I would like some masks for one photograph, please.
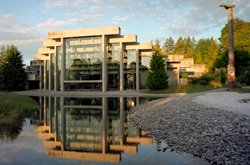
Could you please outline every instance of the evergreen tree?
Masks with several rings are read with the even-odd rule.
[[[23,67],[24,65],[22,59],[22,55],[14,45],[10,45],[12,46],[7,46],[6,48],[2,47],[0,55],[1,54],[0,73],[0,81],[1,87],[0,85],[1,90],[9,90],[7,91],[14,90],[21,90],[25,88],[26,76],[26,75],[25,71]]]
[[[215,61],[218,55],[218,45],[216,41],[212,38],[208,39],[200,39],[197,43],[195,50],[195,55],[194,57],[195,63],[199,64],[200,63],[206,64],[206,67],[211,70],[213,67]]]
[[[184,53],[184,41],[181,36],[177,39],[175,46],[175,54],[178,54],[183,55]]]
[[[163,55],[163,51],[161,47],[161,44],[158,38],[157,40],[156,38],[155,43],[153,47],[153,51],[160,55]]]
[[[156,42],[153,48],[153,52],[154,50],[152,57],[150,61],[150,66],[149,73],[147,79],[146,84],[149,89],[154,90],[164,89],[168,87],[168,78],[165,67],[165,63],[162,51],[159,40],[156,40]]]
[[[170,38],[167,38],[163,46],[163,47],[165,54],[169,55],[174,53],[175,49],[175,43],[172,37],[168,37]]]

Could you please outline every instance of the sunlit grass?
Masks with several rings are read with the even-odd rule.
[[[215,89],[215,87],[209,86],[194,85],[190,84],[191,85],[180,86],[176,86],[170,87],[166,89],[158,90],[152,91],[154,90],[147,90],[146,93],[165,94],[163,93],[190,93],[201,92],[208,91],[214,89]]]
[[[25,96],[18,95],[6,93],[0,93],[0,118],[2,117],[6,117],[12,115],[13,115],[16,113],[22,113],[22,115],[27,115],[32,113],[35,109],[37,105],[36,101],[29,97]]]
[[[236,91],[240,93],[250,93],[250,88],[237,88]]]

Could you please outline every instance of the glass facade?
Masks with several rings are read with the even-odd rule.
[[[124,89],[136,89],[136,50],[127,50],[125,51],[124,52]]]
[[[120,155],[120,153],[129,150],[123,149],[128,147],[137,152],[137,143],[141,143],[140,141],[134,142],[140,137],[142,139],[143,135],[140,130],[133,127],[128,127],[127,115],[131,108],[137,105],[135,97],[97,97],[93,98],[79,97],[42,97],[40,100],[40,106],[45,105],[40,112],[46,114],[43,118],[44,124],[37,126],[45,129],[47,131],[38,132],[39,136],[43,135],[48,139],[43,139],[46,147],[48,141],[49,147],[48,155],[59,152],[67,152],[68,151],[74,153],[74,155],[82,153],[88,154],[89,153],[95,153],[95,159],[98,154],[104,156],[107,154],[116,154]],[[150,144],[152,144],[152,139],[146,135],[145,137]],[[58,154],[53,155],[57,156]]]
[[[145,89],[146,87],[146,81],[148,74],[150,66],[150,62],[151,56],[140,56],[140,70],[139,75],[140,75],[139,79],[140,83],[140,89]]]
[[[101,71],[102,59],[101,42],[101,38],[99,37],[87,37],[83,38],[75,38],[65,39],[66,59],[65,64],[66,62],[65,75],[65,80],[101,80]]]
[[[55,73],[56,67],[56,58],[55,54],[52,53],[51,56],[51,68],[50,66],[51,72],[51,90],[54,90],[55,86],[55,79],[56,81],[55,77],[56,71]]]
[[[57,47],[56,48],[56,86],[57,90],[61,90],[61,70],[62,64],[61,66],[62,60],[62,50],[60,46],[59,46]]]
[[[65,39],[65,89],[66,91],[75,90],[86,90],[84,89],[93,90],[101,90],[101,84],[102,83],[93,81],[94,80],[101,80],[102,78],[102,56],[101,41],[101,37],[85,37],[81,38],[73,38]]]
[[[119,47],[119,43],[114,43],[112,44],[108,44],[108,53],[107,57],[108,73],[108,90],[119,90],[120,76],[120,64]]]
[[[152,48],[152,44],[148,43],[144,43],[142,44],[137,42],[136,35],[120,35],[120,27],[114,27],[112,28],[105,28],[100,31],[96,29],[78,30],[69,30],[49,33],[49,38],[43,43],[45,48],[40,48],[38,52],[38,59],[44,61],[44,75],[42,72],[41,76],[44,76],[44,80],[40,82],[40,89],[62,91],[110,91],[114,90],[118,91],[129,90],[138,90],[141,88],[145,88],[145,83],[149,62],[148,57],[141,57],[141,51],[146,52],[150,52]]]

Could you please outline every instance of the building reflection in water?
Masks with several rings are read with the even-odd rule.
[[[48,148],[48,156],[54,158],[62,158],[84,160],[91,160],[103,162],[119,162],[121,159],[121,153],[136,153],[138,149],[138,144],[145,145],[152,145],[152,138],[148,136],[142,131],[134,127],[128,127],[127,118],[127,112],[138,103],[139,98],[116,97],[114,98],[101,97],[97,98],[95,97],[91,98],[53,97],[40,97],[40,104],[39,117],[38,121],[43,124],[35,126],[35,130],[37,133],[39,139],[43,140],[43,146]]]

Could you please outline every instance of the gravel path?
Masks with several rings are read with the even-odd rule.
[[[243,164],[245,165],[250,164],[250,116],[238,113],[235,113],[216,108],[216,106],[208,106],[204,104],[198,104],[196,99],[200,97],[199,94],[193,94],[180,97],[173,97],[157,100],[155,100],[139,106],[132,110],[128,117],[128,120],[130,124],[141,128],[146,131],[149,131],[155,138],[163,140],[169,145],[169,148],[184,152],[191,153],[196,156],[198,156],[208,161],[212,164]],[[250,104],[241,102],[243,104]]]

